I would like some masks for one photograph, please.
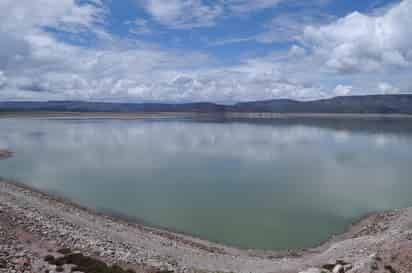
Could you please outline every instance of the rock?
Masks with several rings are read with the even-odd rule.
[[[328,271],[332,271],[335,267],[336,265],[334,262],[333,264],[329,263],[330,264],[326,264],[322,266],[322,268]]]
[[[2,259],[0,259],[0,268],[6,268],[7,267],[7,263],[6,260]]]
[[[344,272],[347,272],[353,268],[354,267],[350,264],[346,264],[345,266],[344,264]]]
[[[310,268],[304,271],[298,272],[301,273],[322,273],[322,270],[317,268]]]
[[[332,271],[332,273],[344,273],[344,269],[343,265],[339,264],[337,264]]]

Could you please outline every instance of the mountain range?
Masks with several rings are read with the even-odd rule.
[[[137,113],[170,112],[222,113],[228,112],[255,113],[324,113],[367,114],[412,114],[412,94],[404,94],[400,95],[376,95],[354,96],[343,96],[326,99],[307,101],[301,101],[286,99],[278,99],[259,101],[243,102],[231,105],[218,104],[205,102],[193,103],[120,103],[100,102],[78,101],[47,101],[43,102],[25,101],[10,101],[0,102],[0,112],[93,112]]]

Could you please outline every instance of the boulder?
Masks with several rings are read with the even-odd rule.
[[[340,264],[337,264],[334,268],[332,272],[333,273],[344,273],[344,266]]]

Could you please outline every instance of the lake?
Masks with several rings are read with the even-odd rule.
[[[119,215],[154,226],[190,234],[213,241],[240,247],[278,250],[314,246],[335,233],[341,232],[352,222],[370,212],[412,206],[412,119],[307,119],[247,120],[139,119],[135,120],[78,118],[2,118],[0,122],[0,147],[15,151],[15,157],[0,162],[0,176],[13,179],[41,190],[58,194],[84,206]]]

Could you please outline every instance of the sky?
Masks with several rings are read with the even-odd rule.
[[[412,0],[169,0],[0,0],[0,100],[78,100],[124,102],[197,102],[204,101],[229,104],[244,101],[286,98],[300,100],[308,100],[346,95],[407,93],[412,91]]]

